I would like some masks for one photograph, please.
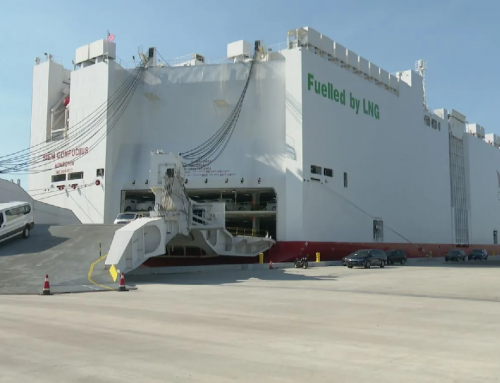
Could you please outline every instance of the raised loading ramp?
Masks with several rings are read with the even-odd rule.
[[[105,263],[111,275],[115,281],[120,272],[127,273],[138,267],[149,258],[167,253],[169,247],[197,247],[204,250],[206,254],[241,257],[255,256],[266,251],[275,244],[275,240],[269,237],[234,236],[225,228],[225,202],[197,202],[190,199],[184,186],[186,182],[183,158],[177,154],[166,154],[161,151],[151,152],[150,176],[148,183],[155,196],[155,207],[148,218],[140,218],[118,230],[115,235]]]
[[[36,225],[28,239],[15,238],[0,244],[0,294],[35,294],[41,292],[45,275],[49,274],[51,292],[58,293],[83,292],[116,289],[118,284],[112,281],[108,271],[104,269],[105,256],[109,250],[114,234],[122,226],[116,225],[90,225],[60,226]]]

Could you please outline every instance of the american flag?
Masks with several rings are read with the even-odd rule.
[[[115,37],[115,36],[116,35],[112,34],[108,31],[108,33],[107,31],[108,41],[114,41]]]

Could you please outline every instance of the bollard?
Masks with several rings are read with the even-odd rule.
[[[433,252],[431,251],[429,251],[430,258],[432,258],[432,256]]]
[[[102,255],[102,251],[101,242],[99,242],[99,259],[101,259]]]
[[[263,264],[263,262],[264,254],[263,253],[259,253],[259,264]]]
[[[316,252],[316,262],[319,263],[320,261],[320,252]]]

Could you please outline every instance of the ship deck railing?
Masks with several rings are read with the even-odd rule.
[[[257,230],[248,228],[236,227],[226,227],[226,230],[234,236],[244,236],[259,237],[263,238],[267,236],[269,232],[262,230]]]

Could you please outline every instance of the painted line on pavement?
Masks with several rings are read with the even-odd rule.
[[[82,287],[96,291],[100,291],[101,290],[97,287],[92,285],[82,285]]]
[[[95,265],[106,258],[109,255],[107,254],[105,255],[94,262],[90,265],[89,271],[87,276],[90,283],[92,283],[92,284],[105,289],[112,290],[114,291],[116,289],[111,288],[111,287],[99,284],[92,280],[92,275]]]

